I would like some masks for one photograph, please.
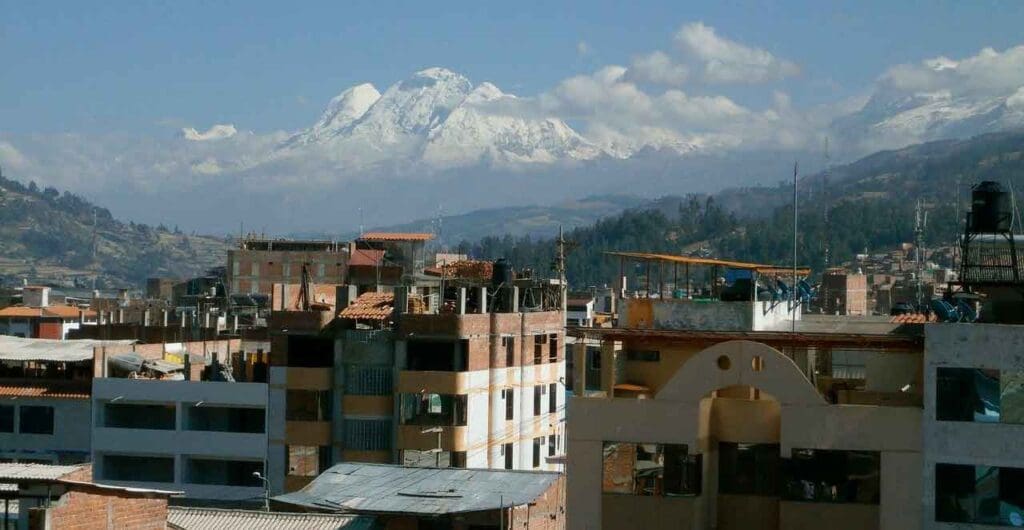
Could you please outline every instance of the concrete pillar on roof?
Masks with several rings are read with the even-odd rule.
[[[117,323],[121,324],[125,323],[125,320],[124,309],[118,309],[117,312]]]
[[[479,312],[482,314],[486,314],[488,311],[488,296],[487,298],[488,292],[487,287],[479,287]]]
[[[146,308],[143,312],[143,320],[142,325],[147,328],[150,324],[150,310]]]
[[[610,398],[614,397],[614,388],[616,376],[616,361],[617,354],[614,341],[606,340],[601,343],[600,351],[601,387],[606,394],[606,397]]]
[[[457,310],[457,314],[462,315],[466,313],[466,307],[467,293],[465,287],[460,287],[458,290]]]
[[[510,288],[511,301],[510,308],[510,312],[515,313],[519,313],[519,289],[516,285]]]
[[[575,396],[584,396],[586,389],[586,346],[584,339],[580,338],[578,342],[574,343],[572,348],[573,362],[573,391]]]
[[[167,327],[169,323],[169,310],[165,309],[161,310],[162,324],[163,327]]]

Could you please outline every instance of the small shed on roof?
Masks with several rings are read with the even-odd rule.
[[[557,483],[560,477],[559,473],[508,470],[410,467],[394,465],[354,463],[343,463],[330,468],[301,490],[272,498],[275,502],[323,512],[334,512],[432,516],[497,510],[536,503]]]

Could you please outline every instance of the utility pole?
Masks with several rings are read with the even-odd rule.
[[[556,271],[558,275],[560,283],[560,309],[564,320],[567,309],[567,285],[565,261],[565,257],[567,242],[564,238],[562,227],[560,225],[557,244]]]
[[[922,201],[918,199],[915,209],[915,225],[914,229],[915,243],[915,266],[916,296],[918,307],[921,306],[923,299],[923,289],[922,280],[923,266],[922,262],[923,254],[923,238],[927,215],[923,210]]]
[[[831,236],[830,223],[830,195],[829,180],[831,167],[829,149],[829,139],[826,135],[824,147],[825,167],[822,180],[823,192],[822,200],[823,204],[823,220],[824,234],[823,265],[822,272],[827,271],[830,265],[830,240]]]
[[[793,268],[792,275],[791,295],[793,304],[791,318],[791,332],[795,335],[796,310],[798,302],[797,290],[798,230],[798,162],[794,162],[793,175],[793,260],[792,264]]]

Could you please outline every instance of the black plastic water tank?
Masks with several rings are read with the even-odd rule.
[[[1006,232],[1010,231],[1012,215],[1011,199],[1009,193],[1005,191],[999,183],[992,181],[983,181],[972,188],[971,228],[974,233],[987,233]]]
[[[494,262],[493,266],[491,282],[493,287],[497,287],[503,285],[510,286],[513,282],[513,273],[511,265],[504,258],[500,258]]]

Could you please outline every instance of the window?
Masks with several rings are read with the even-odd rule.
[[[1024,424],[1024,381],[1024,372],[1018,371],[1002,371],[1000,374],[1000,422],[1004,423],[1019,424]]]
[[[541,452],[541,445],[544,438],[542,437],[533,438],[532,468],[540,468]]]
[[[103,458],[103,468],[102,475],[105,480],[140,482],[156,482],[171,483],[175,482],[174,473],[174,457],[153,457],[106,455]]]
[[[654,444],[619,442],[605,442],[602,483],[602,492],[609,493],[648,496],[687,495],[696,495],[700,493],[701,471],[701,460],[699,455],[691,456],[687,454],[687,446],[680,444]]]
[[[589,369],[592,371],[601,371],[601,354],[600,350],[595,348],[593,349],[588,348],[587,353],[589,360]]]
[[[557,445],[556,440],[556,435],[553,434],[548,436],[548,456],[555,456],[556,452]]]
[[[259,408],[201,406],[191,405],[188,409],[188,430],[201,431],[248,433],[265,433],[265,409]]]
[[[878,452],[807,449],[793,449],[791,459],[784,461],[784,486],[783,497],[788,500],[807,502],[846,503],[878,504],[880,495],[880,456]]]
[[[534,385],[534,416],[538,416],[541,414],[542,406],[542,396],[544,389],[544,385]]]
[[[257,473],[265,475],[262,461],[236,461],[226,460],[189,458],[187,469],[187,482],[194,484],[253,487],[263,487],[262,481],[252,474]]]
[[[176,406],[172,404],[143,404],[105,403],[104,408],[104,426],[110,428],[152,429],[159,430],[176,430]]]
[[[779,472],[779,444],[751,444],[720,442],[718,447],[719,451],[719,493],[723,494],[777,496]]]
[[[502,454],[504,457],[504,469],[511,470],[514,466],[514,456],[513,452],[514,445],[511,443],[507,443],[502,445]]]
[[[626,350],[626,361],[651,362],[656,362],[660,361],[660,351],[650,350]]]
[[[351,395],[391,395],[393,391],[393,372],[391,366],[374,366],[354,364],[346,364],[345,369],[345,393]]]
[[[317,336],[289,335],[287,339],[287,367],[319,368],[329,368],[334,366],[334,340]]]
[[[936,400],[936,416],[939,421],[1000,422],[1000,379],[998,371],[967,368],[937,368]]]
[[[1000,520],[1001,505],[1000,498],[1000,469],[996,467],[947,464],[936,464],[935,475],[935,520],[942,522],[959,522],[989,524],[998,524]],[[1007,491],[1007,497],[1013,496],[1014,492]]]
[[[514,388],[508,388],[503,391],[505,400],[505,417],[507,421],[514,420]]]
[[[330,421],[332,413],[331,400],[332,393],[328,390],[321,391],[305,390],[286,390],[286,421]]]
[[[23,434],[41,434],[52,435],[54,431],[54,412],[53,407],[45,406],[21,406],[19,413],[19,432]]]
[[[549,413],[556,413],[558,409],[558,383],[549,383]]]
[[[401,394],[400,411],[402,425],[455,426],[465,426],[467,419],[467,395],[431,394],[424,393],[410,394]]]
[[[558,361],[558,334],[551,334],[548,341],[549,349],[549,362],[554,363]]]
[[[2,405],[0,408],[0,432],[13,433],[14,431],[14,406]]]
[[[534,335],[534,364],[537,365],[542,364],[543,360],[543,351],[547,336],[548,335]]]
[[[351,450],[383,451],[391,449],[391,421],[387,419],[346,419],[344,423],[344,430],[345,448]]]
[[[429,341],[420,340],[416,341],[408,341],[406,345],[407,366],[410,371],[434,371],[457,372],[466,371],[468,367],[467,348],[461,347],[459,342],[453,341]]]
[[[290,445],[286,447],[287,455],[288,475],[299,476],[308,476],[315,477],[330,467],[332,462],[331,449],[329,446],[297,446]]]
[[[502,345],[505,349],[506,363],[506,367],[512,367],[516,365],[515,358],[515,337],[507,336],[502,338]]]

